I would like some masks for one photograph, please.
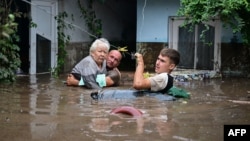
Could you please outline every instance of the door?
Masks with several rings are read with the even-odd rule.
[[[220,22],[218,19],[207,22],[209,29],[205,34],[205,41],[204,43],[200,37],[200,36],[205,26],[204,24],[200,24],[195,26],[191,32],[189,26],[186,26],[189,28],[186,28],[182,26],[184,22],[185,18],[175,17],[170,17],[169,20],[169,47],[172,48],[176,49],[180,52],[181,58],[180,63],[178,66],[179,68],[190,69],[209,70],[213,70],[217,69],[220,64],[221,60],[220,59],[220,51],[221,31],[221,27]]]
[[[38,26],[30,28],[30,53],[29,57],[30,61],[30,68],[29,73],[32,74],[48,72],[50,72],[51,68],[53,68],[56,66],[57,56],[56,58],[57,50],[57,37],[56,22],[54,18],[57,13],[57,1],[55,0],[48,1],[36,0],[31,0],[31,14],[32,22],[36,24]]]

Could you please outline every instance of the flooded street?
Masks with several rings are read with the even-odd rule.
[[[175,82],[175,86],[182,88],[191,94],[190,99],[179,99],[175,101],[161,101],[152,97],[139,97],[135,99],[115,99],[95,101],[90,96],[92,90],[76,87],[67,87],[63,82],[67,76],[65,75],[58,78],[54,78],[47,74],[33,76],[19,76],[14,84],[0,84],[0,139],[3,141],[49,141],[122,141],[215,141],[219,141],[223,140],[223,126],[229,124],[250,124],[250,79],[231,78],[223,79],[198,80],[186,82]],[[138,118],[122,115],[109,114],[111,110],[116,107],[126,105],[135,107],[143,111],[143,116]],[[132,84],[119,87],[107,88],[108,89],[131,89]]]

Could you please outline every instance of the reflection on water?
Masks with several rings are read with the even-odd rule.
[[[41,139],[45,139],[53,135],[53,134],[57,127],[57,122],[56,122],[52,120],[51,122],[51,117],[55,116],[57,113],[60,98],[60,94],[59,91],[53,91],[55,90],[49,88],[49,85],[44,84],[39,86],[43,88],[40,89],[38,84],[37,79],[35,75],[31,75],[30,78],[30,89],[33,93],[30,93],[29,106],[30,110],[29,113],[34,116],[33,120],[31,120],[30,124],[30,128],[32,139],[37,140]]]
[[[175,85],[188,91],[191,95],[191,99],[179,99],[176,101],[160,101],[152,97],[139,97],[133,100],[125,99],[121,99],[97,101],[91,99],[90,94],[92,90],[76,87],[68,87],[63,84],[64,76],[58,79],[53,78],[47,74],[40,75],[20,76],[14,84],[0,84],[0,138],[7,141],[18,140],[51,140],[55,141],[60,140],[82,140],[107,141],[113,140],[117,141],[132,140],[175,140],[179,141],[196,140],[223,140],[223,125],[228,124],[250,124],[249,104],[231,102],[230,100],[245,101],[250,101],[250,83],[249,79],[230,79],[224,80],[216,79],[203,81],[177,82]],[[122,105],[133,106],[143,111],[143,116],[139,118],[133,118],[127,115],[111,115],[110,111],[114,108]],[[125,87],[105,88],[108,89],[131,89],[130,85]]]

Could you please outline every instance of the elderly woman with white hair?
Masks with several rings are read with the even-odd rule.
[[[84,86],[91,89],[100,89],[104,86],[106,85],[105,76],[107,72],[106,67],[106,59],[110,48],[110,44],[107,39],[103,38],[99,38],[94,41],[91,46],[89,52],[90,54],[84,58],[74,67],[69,75],[68,74],[67,81],[67,85],[70,86]]]

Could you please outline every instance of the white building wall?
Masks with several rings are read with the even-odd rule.
[[[68,15],[68,18],[65,19],[66,22],[72,24],[74,28],[73,30],[71,29],[66,30],[66,34],[70,36],[71,38],[71,42],[86,42],[90,40],[89,37],[89,35],[84,31],[87,31],[87,27],[85,25],[84,20],[85,19],[81,18],[81,14],[80,9],[79,9],[77,4],[77,0],[70,1],[66,0],[62,0],[64,1],[59,1],[61,2],[59,8],[60,11],[59,12],[65,11]],[[74,21],[72,21],[71,15],[73,15],[73,17]]]

